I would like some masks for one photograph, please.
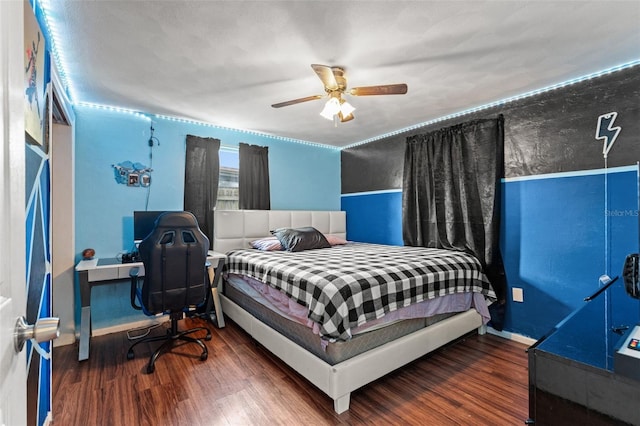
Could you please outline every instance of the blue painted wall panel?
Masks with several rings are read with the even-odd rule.
[[[621,168],[605,174],[601,172],[582,175],[551,176],[525,180],[513,180],[502,183],[503,202],[501,247],[509,289],[504,329],[537,339],[545,334],[563,318],[584,303],[584,298],[597,290],[599,277],[605,273],[612,277],[620,275],[625,256],[638,250],[638,202],[637,171]],[[342,209],[346,211],[348,238],[357,241],[402,245],[402,196],[400,191],[385,192],[342,196]],[[614,304],[623,305],[629,304],[620,286],[613,288],[612,298]],[[511,302],[511,287],[523,288],[525,303]]]
[[[625,255],[638,250],[637,185],[636,172],[614,173],[508,182],[504,186],[503,240],[502,247],[509,287],[522,287],[525,295],[525,303],[509,302],[505,327],[528,336],[539,337],[543,335],[565,316],[583,303],[583,299],[598,288],[598,278],[605,273],[611,276],[619,275]],[[605,179],[608,179],[607,202],[609,214],[605,213]]]
[[[349,240],[363,242],[396,245],[403,245],[402,230],[402,193],[397,191],[379,193],[343,196],[341,209],[346,212],[347,224],[347,236]]]

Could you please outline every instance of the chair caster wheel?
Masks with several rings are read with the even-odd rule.
[[[134,359],[135,355],[133,351],[133,350],[130,349],[127,353],[127,359],[129,360]]]
[[[209,334],[203,339],[206,341],[210,341],[212,338],[211,334]]]
[[[146,371],[148,374],[152,374],[155,370],[155,365],[151,364],[153,365],[148,365]]]
[[[208,356],[208,353],[204,352],[206,353],[202,353],[200,357],[200,360],[203,361],[207,360]]]

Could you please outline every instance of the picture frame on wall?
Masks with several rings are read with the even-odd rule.
[[[25,134],[27,142],[44,147],[45,141],[44,133],[47,120],[46,113],[45,68],[45,39],[29,2],[25,1],[24,26],[24,92]]]

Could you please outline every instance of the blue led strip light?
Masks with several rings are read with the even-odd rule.
[[[320,148],[335,150],[341,150],[338,147],[294,139],[247,130],[232,128],[217,125],[210,123],[189,119],[171,116],[149,114],[138,111],[120,107],[84,102],[75,102],[76,107],[82,107],[133,115],[145,120],[152,121],[152,117],[159,119],[181,123],[192,124],[229,131],[233,131],[262,137],[312,146]]]
[[[170,116],[160,115],[156,115],[156,118],[190,124],[195,124],[229,131],[233,131],[267,138],[296,143],[327,149],[340,150],[341,148],[329,145],[317,143],[296,139],[273,135],[249,130],[226,127],[209,123],[188,119]]]
[[[346,149],[396,135],[450,119],[466,115],[494,107],[500,106],[508,103],[544,93],[571,85],[596,78],[639,65],[640,65],[640,59],[638,59],[590,74],[572,79],[543,88],[531,91],[493,102],[474,107],[455,113],[421,123],[371,138],[343,147],[342,149]]]
[[[82,107],[101,110],[118,113],[129,114],[148,121],[152,121],[149,115],[141,112],[124,108],[106,105],[98,104],[83,102],[77,102],[74,104],[78,107]]]
[[[241,129],[235,129],[189,119],[159,115],[155,116],[167,120],[200,125],[226,130],[230,130],[273,139],[303,144],[322,148],[338,150],[346,149],[396,135],[450,119],[462,116],[533,96],[595,78],[600,77],[618,71],[640,65],[640,58],[607,69],[565,81],[518,95],[467,109],[462,111],[413,125],[342,147],[338,147],[317,143]],[[57,48],[56,41],[59,34],[55,19],[50,12],[55,9],[52,5],[53,0],[41,0],[42,11],[51,42],[51,48],[61,81],[65,85],[72,103],[76,97],[66,73],[67,66],[61,51]],[[149,115],[136,111],[120,108],[82,102],[77,102],[78,105],[118,112],[138,114],[149,119]]]
[[[64,90],[72,101],[75,97],[71,83],[68,78],[66,71],[67,67],[66,62],[62,53],[58,47],[56,41],[58,40],[60,33],[58,30],[59,26],[56,24],[57,20],[51,15],[51,11],[55,9],[49,5],[53,0],[40,0],[42,14],[46,29],[46,33],[50,36],[47,37],[60,80],[63,85]]]

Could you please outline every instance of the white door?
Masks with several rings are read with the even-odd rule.
[[[0,132],[2,136],[2,146],[0,154],[0,332],[0,425],[26,425],[26,364],[25,351],[15,353],[13,337],[17,318],[25,315],[26,306],[25,243],[25,192],[24,169],[25,149],[23,95],[22,91],[23,79],[23,60],[24,34],[23,25],[24,13],[22,1],[0,1],[0,117]]]

